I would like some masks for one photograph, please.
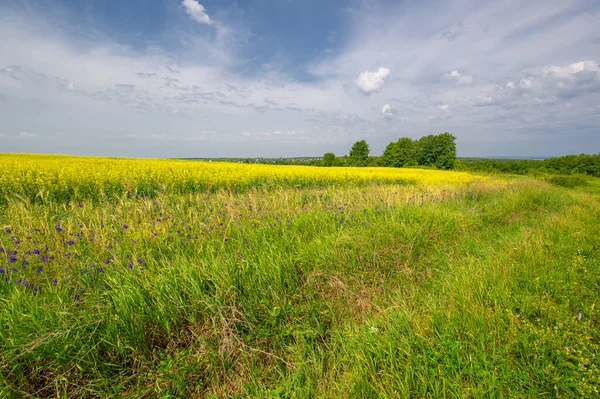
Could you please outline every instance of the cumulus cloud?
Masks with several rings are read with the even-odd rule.
[[[563,67],[553,66],[544,68],[541,77],[547,91],[557,90],[556,94],[562,98],[571,98],[585,93],[600,92],[600,68],[597,62],[590,60],[580,61]]]
[[[572,77],[576,74],[582,72],[588,71],[593,72],[598,72],[600,69],[598,63],[592,60],[583,61],[571,64],[565,67],[552,66],[544,68],[544,74],[546,75],[553,76],[559,78],[568,78]]]
[[[454,81],[459,84],[469,84],[473,83],[473,77],[470,75],[462,75],[456,70],[451,71],[453,72],[447,73],[443,76],[448,80],[450,80]]]
[[[389,118],[393,117],[397,112],[397,111],[394,107],[389,104],[386,104],[382,107],[381,112],[381,113],[384,117]]]
[[[476,101],[476,104],[480,106],[490,105],[494,104],[494,98],[489,94],[485,94],[480,96],[479,96]]]
[[[446,104],[439,104],[437,108],[442,111],[447,112],[449,112],[449,105],[445,103]]]
[[[519,86],[524,89],[531,89],[532,87],[532,81],[529,79],[521,79],[519,83]]]
[[[361,73],[356,80],[356,84],[361,91],[362,92],[367,95],[380,91],[385,83],[386,78],[390,75],[390,70],[384,67],[380,67],[377,71],[366,71]]]
[[[185,9],[186,13],[190,16],[190,18],[199,23],[211,25],[213,22],[207,13],[203,5],[199,3],[195,0],[183,0],[182,5]]]

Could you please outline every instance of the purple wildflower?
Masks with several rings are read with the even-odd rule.
[[[47,262],[48,258],[47,256],[42,256],[41,260],[43,261],[41,262]]]
[[[6,234],[11,234],[12,232],[13,231],[9,228],[8,227],[5,231]]]
[[[34,249],[33,252],[33,254],[39,255],[40,253],[39,249]]]
[[[98,266],[97,271],[103,273],[104,271],[105,270],[101,267],[99,267]]]
[[[72,240],[70,240],[66,243],[70,246],[74,244],[74,241]]]
[[[57,284],[57,278],[54,278],[52,281],[53,286],[56,286]]]
[[[106,265],[108,265],[110,262],[110,260],[105,260],[102,262]]]
[[[18,259],[14,256],[10,256],[9,259],[10,263],[15,263],[17,260]]]
[[[61,224],[57,224],[55,228],[56,232],[61,232],[63,230],[61,226],[59,225]]]
[[[41,273],[43,270],[41,266],[40,266],[36,269],[36,273]]]
[[[130,227],[126,224],[124,224],[123,226],[123,230],[124,228],[125,230],[129,228]]]

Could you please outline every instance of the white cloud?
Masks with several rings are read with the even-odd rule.
[[[512,81],[508,81],[506,85],[507,88],[514,89],[516,87],[514,82]]]
[[[395,108],[389,104],[386,104],[382,107],[381,112],[381,113],[384,117],[389,118],[393,117],[397,112],[396,108]]]
[[[583,61],[571,64],[565,67],[552,66],[544,68],[543,73],[547,75],[553,76],[559,78],[568,78],[580,72],[586,71],[595,72],[599,72],[600,70],[598,63],[592,60]]]
[[[183,0],[182,5],[185,9],[186,13],[196,22],[204,24],[211,25],[213,22],[207,13],[203,5],[199,3],[195,0]]]
[[[492,96],[488,94],[484,94],[477,99],[476,103],[479,105],[490,105],[494,103],[494,100]]]
[[[524,89],[531,89],[532,87],[532,81],[529,79],[521,79],[519,83],[519,86]]]
[[[385,79],[390,75],[390,70],[384,67],[380,67],[377,71],[366,71],[361,73],[358,77],[355,82],[358,87],[364,94],[368,95],[372,93],[380,91],[385,83]]]
[[[441,104],[437,106],[438,109],[445,112],[449,112],[449,105],[447,104]]]
[[[21,132],[20,132],[18,136],[19,139],[31,139],[36,137],[37,135],[37,133]]]
[[[473,77],[470,75],[461,75],[457,70],[453,70],[453,71],[444,75],[446,79],[455,81],[459,84],[469,84],[473,83]]]

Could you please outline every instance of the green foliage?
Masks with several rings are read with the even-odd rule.
[[[571,155],[549,158],[542,160],[493,159],[484,159],[470,158],[460,159],[457,163],[457,169],[468,171],[488,172],[492,173],[496,172],[514,174],[546,173],[567,175],[580,174],[600,177],[600,153],[596,154],[589,154]]]
[[[355,142],[352,147],[349,154],[350,162],[352,165],[361,166],[366,166],[368,159],[370,150],[368,145],[365,140],[360,140]]]
[[[456,157],[456,137],[449,133],[445,132],[440,134],[436,136],[435,161],[435,166],[439,169],[454,169]]]
[[[576,176],[562,175],[560,176],[553,176],[547,179],[549,183],[558,186],[568,188],[573,188],[586,185],[586,180],[582,176],[574,175]]]
[[[400,138],[398,141],[389,143],[382,156],[384,165],[390,167],[401,167],[409,165],[412,161],[414,164],[413,151],[414,144],[412,139],[408,138]]]
[[[456,137],[449,133],[445,132],[437,135],[426,135],[415,141],[408,138],[402,138],[395,142],[390,143],[386,148],[383,155],[383,161],[386,166],[396,167],[411,166],[434,166],[439,169],[453,169],[455,165],[456,155]]]
[[[333,153],[329,152],[324,154],[323,159],[322,161],[324,166],[333,166],[336,161],[336,157]]]
[[[414,158],[418,165],[429,166],[433,166],[436,160],[436,140],[435,135],[428,135],[422,137],[415,142],[414,153]]]

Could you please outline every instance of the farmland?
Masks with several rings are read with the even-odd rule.
[[[450,397],[598,397],[600,393],[600,197],[590,190],[561,188],[540,180],[410,168],[326,168],[185,161],[0,154],[0,396],[12,397]]]

